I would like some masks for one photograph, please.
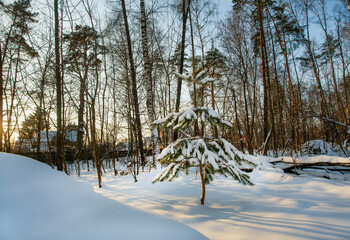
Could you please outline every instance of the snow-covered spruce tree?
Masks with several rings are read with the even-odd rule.
[[[163,128],[181,132],[186,137],[178,139],[165,148],[157,158],[158,162],[166,166],[153,180],[153,182],[168,180],[170,181],[176,177],[182,172],[188,173],[188,169],[192,167],[198,167],[201,179],[202,191],[200,202],[203,206],[205,198],[205,184],[209,184],[212,181],[215,174],[220,174],[226,177],[230,177],[244,184],[253,185],[248,174],[241,169],[252,169],[255,165],[249,157],[236,149],[231,143],[220,137],[216,139],[208,136],[204,137],[204,133],[205,129],[213,129],[214,126],[223,126],[232,128],[231,123],[223,120],[216,111],[205,106],[197,108],[194,100],[194,107],[181,112],[171,113],[165,118],[154,121],[154,125]],[[206,78],[201,71],[197,74],[193,74],[191,79],[191,75],[187,76],[180,76],[185,80],[189,80],[194,84],[192,89],[196,89],[196,84],[203,87],[209,82],[213,81],[213,79]],[[192,92],[195,100],[196,91]],[[212,128],[207,128],[209,124]]]

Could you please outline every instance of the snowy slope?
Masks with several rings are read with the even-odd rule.
[[[303,239],[350,239],[350,183],[345,181],[337,181],[307,176],[294,176],[286,174],[280,169],[276,169],[268,162],[268,158],[259,156],[255,160],[260,163],[250,178],[256,183],[254,187],[244,186],[232,180],[219,177],[214,180],[212,184],[208,185],[205,206],[201,206],[199,202],[201,191],[199,178],[194,174],[180,177],[172,182],[163,182],[152,184],[151,180],[160,170],[156,170],[150,173],[146,172],[140,173],[136,184],[131,176],[121,177],[116,177],[110,172],[103,176],[103,189],[96,188],[96,173],[86,172],[82,173],[82,177],[73,176],[78,180],[91,183],[96,191],[112,199],[149,212],[163,215],[185,224],[197,230],[210,239],[234,239],[266,239],[270,240]]]
[[[88,184],[75,181],[63,173],[57,171],[44,164],[31,159],[10,154],[0,153],[0,239],[13,240],[31,239],[35,240],[72,239],[150,239],[205,239],[204,236],[189,227],[169,219],[141,211],[112,200],[94,192],[92,187]]]

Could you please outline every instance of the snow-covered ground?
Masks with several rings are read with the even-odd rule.
[[[102,239],[201,239],[206,238],[193,229],[183,224],[161,216],[141,211],[120,202],[114,201],[94,192],[91,185],[76,181],[63,173],[55,170],[44,164],[28,158],[4,153],[0,153],[0,240],[44,240],[91,239],[95,240]]]
[[[170,182],[151,183],[152,178],[156,175],[159,169],[152,172],[142,172],[138,177],[138,183],[134,182],[132,176],[116,177],[109,171],[103,177],[102,189],[97,189],[96,176],[93,172],[83,172],[81,177],[73,176],[80,181],[87,182],[93,185],[95,191],[107,197],[135,208],[165,216],[184,224],[198,231],[210,239],[325,239],[350,239],[350,181],[337,181],[305,175],[301,176],[295,176],[289,175],[269,164],[267,158],[260,157],[256,159],[260,164],[252,174],[252,179],[255,183],[254,187],[245,186],[231,180],[220,177],[216,178],[213,183],[207,186],[207,194],[205,206],[199,205],[199,199],[201,192],[200,181],[194,174],[181,177]]]
[[[332,180],[305,175],[293,176],[273,167],[265,157],[255,157],[259,164],[250,177],[256,186],[251,187],[242,185],[232,180],[219,177],[208,185],[205,206],[200,206],[199,199],[201,191],[199,178],[193,173],[168,182],[151,183],[152,178],[159,172],[159,168],[151,172],[140,172],[137,184],[131,175],[125,176],[114,176],[109,169],[103,176],[102,189],[97,188],[96,173],[83,171],[81,177],[73,175],[74,180],[62,173],[58,172],[43,164],[26,158],[0,153],[0,239],[206,239],[325,239],[350,239],[350,182]]]
[[[297,167],[296,172],[301,175],[309,175],[317,177],[321,177],[335,180],[346,181],[350,181],[350,158],[331,155],[312,155],[308,156],[304,155],[305,156],[299,156],[293,159],[292,157],[282,157],[271,160],[275,166],[283,169],[289,168],[291,172],[294,172],[294,162]]]
[[[304,156],[298,157],[295,159],[297,164],[301,163],[305,164],[320,163],[341,164],[350,164],[350,162],[349,158],[336,156],[322,155],[313,155],[309,156]],[[293,163],[293,159],[290,157],[284,157],[276,159],[287,163]]]

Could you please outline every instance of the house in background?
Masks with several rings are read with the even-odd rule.
[[[48,152],[50,151],[50,147],[54,145],[54,142],[56,139],[57,132],[55,131],[51,131],[45,132],[47,131],[41,131],[40,134],[40,151],[44,152]],[[33,145],[32,143],[33,151],[36,151],[38,143],[39,135],[39,133],[37,133],[33,140]],[[52,148],[51,149],[52,151]]]
[[[18,139],[15,143],[14,152],[19,153],[23,153],[36,152],[37,150],[38,143],[39,137],[39,133],[37,133],[33,139]],[[55,151],[56,149],[56,138],[57,132],[55,131],[41,131],[40,134],[40,151],[43,152]],[[76,144],[77,138],[77,134],[76,130],[70,130],[66,131],[64,135],[64,142],[65,148],[74,148]]]
[[[16,153],[21,153],[19,152],[26,153],[31,152],[32,150],[32,141],[29,139],[19,139],[17,140],[16,140],[13,150]]]
[[[77,139],[77,129],[69,129],[65,131],[64,136],[64,144],[65,148],[67,148],[72,149],[76,147]]]

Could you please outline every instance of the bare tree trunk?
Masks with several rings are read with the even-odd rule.
[[[256,0],[258,16],[259,28],[260,44],[260,48],[261,68],[262,72],[263,90],[264,94],[263,101],[263,123],[264,141],[267,140],[268,134],[268,93],[266,77],[267,76],[266,65],[266,58],[264,50],[265,48],[265,43],[264,39],[265,39],[264,33],[263,22],[263,7],[261,1],[262,0]],[[265,146],[263,154],[267,156],[267,149]]]
[[[43,110],[44,92],[45,83],[47,68],[48,70],[48,61],[46,61],[43,71],[42,75],[40,88],[39,111],[37,127],[38,131],[37,144],[37,150],[36,148],[37,154],[37,159],[38,161],[40,157],[41,143],[41,136],[42,122]]]
[[[272,148],[274,151],[275,155],[277,155],[276,139],[275,128],[275,124],[273,108],[274,105],[272,92],[271,88],[271,84],[269,67],[269,63],[267,57],[267,53],[266,44],[264,44],[264,50],[266,58],[266,84],[268,95],[268,109],[270,112],[270,127],[272,143]]]
[[[97,149],[96,130],[96,122],[95,103],[95,98],[92,98],[91,101],[92,101],[90,111],[91,109],[91,129],[90,127],[91,134],[91,138],[93,150],[93,156],[96,168],[96,170],[98,178],[98,183],[100,189],[102,186],[101,181],[102,183],[102,177],[100,160],[98,157]]]
[[[195,58],[194,41],[194,37],[191,18],[191,13],[190,11],[189,16],[191,35],[192,55],[192,74],[193,94],[193,107],[196,108],[197,106],[197,91],[195,77]],[[202,191],[200,199],[200,205],[204,205],[206,191],[205,184],[205,170],[203,166],[201,161],[199,161],[199,172],[200,174]],[[194,134],[195,136],[199,136],[203,133],[199,133],[198,120],[196,120],[195,125]]]
[[[191,0],[182,0],[182,28],[180,57],[179,74],[183,74],[184,66],[185,47],[186,43],[185,44],[186,36],[186,26],[188,15],[189,13]],[[177,82],[177,88],[176,97],[175,108],[175,112],[178,112],[180,109],[180,103],[182,88],[182,79],[178,77]],[[173,136],[172,136],[175,141],[178,137],[178,132],[174,130]]]
[[[106,55],[104,55],[103,58],[104,69],[105,75],[105,80],[103,92],[102,97],[102,108],[101,125],[101,142],[104,142],[104,134],[105,124],[107,129],[107,127],[108,121],[106,124],[105,121],[105,111],[106,113],[105,104],[105,100],[106,92],[108,85],[109,80],[107,72],[107,66]],[[105,46],[105,43],[103,35],[102,38],[102,45]],[[107,117],[108,119],[108,115],[107,113]]]
[[[238,115],[237,103],[235,90],[234,90],[233,86],[231,86],[232,96],[233,94],[234,107],[235,117],[240,139],[240,147],[242,152],[244,152],[244,147],[242,137],[241,129],[239,120]],[[249,137],[249,122],[247,122],[247,134]],[[246,108],[246,115],[248,119],[248,113]],[[248,149],[250,149],[249,145],[251,144],[249,142],[248,144]],[[245,91],[245,86],[244,89],[243,91]]]
[[[15,75],[12,86],[10,99],[10,103],[7,102],[8,107],[7,108],[7,130],[5,136],[4,134],[5,146],[6,152],[11,152],[11,143],[10,139],[12,135],[13,131],[11,129],[12,122],[12,118],[15,106],[14,107],[14,102],[17,90],[18,76],[20,59],[21,45],[22,44],[20,44],[17,49],[17,55],[15,59],[16,62],[14,75]]]
[[[54,168],[54,166],[52,158],[52,146],[50,140],[48,136],[49,136],[49,117],[45,117],[46,134],[46,139],[48,146],[49,155],[48,156],[48,162],[51,167]]]
[[[98,93],[99,85],[99,68],[97,63],[99,59],[98,58],[98,43],[97,38],[94,38],[94,42],[93,46],[95,62],[94,68],[95,72],[95,88],[92,94],[93,95],[89,94],[91,101],[91,105],[90,107],[92,116],[91,117],[91,134],[93,149],[93,155],[97,171],[99,188],[103,187],[102,186],[101,181],[102,183],[102,177],[101,166],[104,170],[103,162],[101,161],[100,154],[99,154],[97,146],[98,146],[97,142],[96,125],[96,110],[95,112],[96,104],[96,97]],[[85,6],[89,16],[92,29],[95,30],[95,27],[91,7],[88,1],[87,0],[87,4]],[[88,68],[86,68],[86,72],[88,72]],[[101,141],[103,140],[101,134]],[[87,74],[86,77],[87,79]]]
[[[140,152],[141,164],[144,165],[145,159],[143,149],[142,132],[140,116],[138,100],[137,87],[136,71],[133,58],[132,44],[130,36],[129,28],[126,10],[125,4],[125,0],[121,0],[123,12],[124,21],[127,40],[128,51],[129,55],[130,70],[132,83],[132,93],[135,117],[136,132],[138,139],[138,147]]]
[[[4,60],[5,56],[3,56],[2,47],[1,41],[0,43],[0,152],[3,151],[3,95],[4,87],[3,72],[3,68]]]
[[[61,129],[61,139],[62,159],[63,169],[68,176],[69,174],[67,166],[65,151],[65,141],[64,137],[65,129],[65,111],[64,92],[64,72],[63,57],[64,59],[63,52],[63,41],[60,42],[61,58],[61,63],[63,64],[60,64],[61,70],[61,114],[62,112],[61,119],[62,124]],[[64,10],[64,1],[60,1],[61,12],[61,16],[64,16],[63,14]],[[64,27],[60,28],[61,32],[61,36],[63,36],[63,32],[64,32],[63,28]],[[61,26],[63,26],[64,19],[61,17]]]
[[[4,118],[3,120],[4,102],[4,90],[5,92],[4,83],[5,85],[3,69],[7,52],[10,39],[10,36],[14,27],[14,24],[12,24],[7,35],[4,46],[3,47],[0,41],[0,151],[4,151],[5,147],[3,142],[4,138],[4,129],[3,124]]]
[[[182,30],[181,47],[179,73],[182,74],[184,69],[184,63],[185,49],[186,29],[187,18],[189,13],[190,5],[191,0],[182,0]],[[177,86],[176,103],[175,108],[175,112],[178,112],[180,107],[181,92],[182,86],[182,79],[178,77]]]
[[[84,74],[80,79],[79,99],[78,119],[77,139],[77,151],[76,158],[78,161],[81,160],[81,156],[83,144],[84,130],[84,115],[85,103],[86,85],[88,73],[88,66],[86,66],[86,62],[84,58]]]
[[[212,109],[215,110],[215,103],[214,88],[214,84],[212,81],[211,86],[211,95]],[[213,129],[213,135],[216,140],[218,137],[218,131],[217,126],[214,126]]]
[[[294,51],[291,51],[291,55],[295,73],[298,86],[297,90],[298,96],[299,107],[296,109],[302,113],[304,112],[304,108],[301,90],[301,86],[299,76],[297,67],[294,54]],[[304,143],[307,141],[306,134],[306,123],[305,119],[301,119],[301,124],[299,121],[298,123],[301,129],[299,130],[301,131],[298,136],[299,136],[299,142]],[[292,46],[291,40],[289,39],[288,38],[289,45]]]
[[[60,55],[59,34],[59,26],[58,5],[58,0],[54,0],[55,28],[55,74],[56,84],[57,106],[57,132],[56,139],[57,143],[56,150],[56,158],[57,170],[59,171],[63,171],[62,150],[62,115],[61,110],[62,106],[61,89],[61,83],[60,62]]]
[[[279,30],[268,8],[266,8],[269,15],[273,23],[276,33],[278,40],[279,45],[284,57],[285,62],[285,66],[287,74],[289,91],[291,95],[292,100],[291,111],[291,116],[290,120],[291,126],[291,141],[292,147],[295,151],[298,143],[298,136],[297,131],[298,133],[299,124],[296,99],[292,82],[292,80],[289,63],[287,52],[286,38],[284,29],[282,29],[282,34]]]
[[[5,88],[4,83],[5,85],[4,76],[4,66],[5,60],[9,47],[10,41],[10,37],[15,27],[15,22],[17,18],[17,16],[15,16],[7,34],[6,39],[3,46],[2,47],[2,42],[0,42],[0,151],[4,151],[5,149],[4,136],[4,126],[3,128],[4,117],[3,113],[4,109],[4,104]]]

